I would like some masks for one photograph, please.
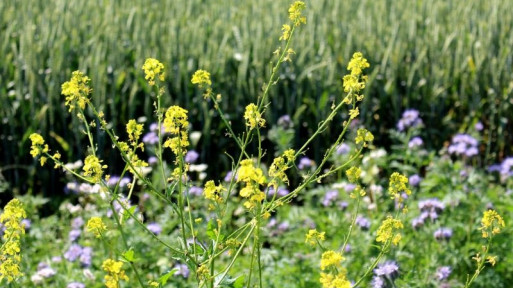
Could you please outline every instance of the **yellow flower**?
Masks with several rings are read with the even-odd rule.
[[[492,266],[496,266],[495,265],[497,261],[497,256],[487,256],[486,261],[492,265]]]
[[[321,257],[321,261],[320,266],[321,270],[325,270],[331,266],[335,267],[339,267],[344,258],[340,253],[331,250],[323,253]]]
[[[97,238],[100,238],[102,233],[107,230],[107,226],[105,225],[100,217],[93,217],[89,219],[87,225],[87,229],[89,232],[93,232]]]
[[[350,169],[346,170],[346,175],[348,178],[349,182],[354,183],[356,183],[360,177],[361,173],[361,169],[358,167],[351,167]]]
[[[152,58],[148,58],[143,65],[142,69],[143,69],[145,74],[145,78],[148,82],[150,86],[156,85],[155,84],[155,77],[157,77],[160,81],[164,81],[165,74],[164,71],[164,66],[162,63],[157,60]]]
[[[104,165],[100,164],[104,161],[99,160],[96,156],[92,155],[90,155],[85,158],[84,163],[83,169],[84,173],[84,176],[88,176],[91,177],[91,181],[95,183],[99,183],[103,174],[103,169],[107,168],[107,165]]]
[[[305,3],[302,1],[295,1],[290,7],[288,11],[289,13],[289,18],[295,26],[298,26],[302,24],[306,24],[306,17],[302,16],[302,12],[306,7]]]
[[[137,142],[139,138],[142,133],[143,128],[143,124],[138,124],[135,119],[134,121],[132,118],[126,125],[126,130],[129,137],[130,142],[134,145],[136,145],[135,143]]]
[[[183,155],[187,152],[187,148],[189,144],[187,131],[189,124],[187,115],[188,111],[178,106],[172,106],[166,111],[163,125],[166,132],[171,133],[174,137],[169,139],[164,143],[164,147],[168,147],[172,150],[175,155]]]
[[[289,167],[287,164],[294,161],[294,149],[290,149],[284,152],[283,156],[275,158],[269,169],[269,177],[273,178],[269,185],[274,187],[276,190],[278,185],[277,180],[278,179],[284,183],[289,184],[288,178],[285,172]]]
[[[357,106],[355,109],[351,109],[349,112],[350,119],[352,119],[356,118],[359,114],[359,109]]]
[[[211,200],[212,200],[220,204],[223,200],[221,196],[222,191],[225,191],[224,187],[221,184],[217,186],[216,187],[214,181],[211,180],[206,182],[204,190],[205,198]]]
[[[494,210],[488,210],[483,213],[483,216],[481,222],[481,227],[479,228],[482,232],[482,236],[483,238],[487,238],[491,236],[490,233],[493,235],[498,234],[501,232],[501,228],[505,227],[505,223],[502,217]]]
[[[347,104],[352,104],[356,101],[363,101],[363,95],[358,95],[359,92],[365,88],[365,84],[367,81],[367,76],[362,75],[363,69],[370,67],[369,63],[367,61],[360,52],[355,52],[347,67],[347,69],[351,71],[351,73],[343,77],[343,84],[344,92],[349,93],[342,101]],[[359,111],[353,111],[352,115],[356,116]]]
[[[43,153],[45,153],[49,151],[48,145],[45,142],[43,138],[40,134],[36,133],[32,133],[29,137],[32,143],[30,153],[34,158]]]
[[[353,75],[357,76],[362,74],[363,69],[370,67],[370,65],[367,60],[367,59],[364,58],[362,53],[360,52],[355,52],[352,58],[348,64],[347,69],[351,71],[351,75]]]
[[[315,229],[310,229],[306,236],[305,243],[307,243],[312,246],[315,246],[317,243],[317,241],[324,241],[325,239],[325,232],[319,232]]]
[[[80,71],[73,71],[71,80],[62,84],[62,95],[66,96],[65,101],[65,105],[69,107],[69,113],[75,108],[76,103],[81,109],[85,109],[85,105],[89,102],[88,96],[91,92],[91,88],[89,86],[90,78],[86,76]]]
[[[392,199],[397,197],[401,202],[402,198],[403,197],[399,197],[399,193],[404,192],[408,195],[412,194],[411,193],[411,191],[407,186],[408,182],[408,178],[405,176],[397,172],[394,172],[391,176],[389,182],[389,186],[388,190],[390,195]]]
[[[351,288],[351,284],[347,279],[346,273],[347,272],[343,271],[335,275],[327,273],[321,273],[320,282],[321,283],[323,288]]]
[[[192,84],[195,84],[202,88],[206,86],[211,86],[212,84],[210,77],[210,73],[205,70],[199,69],[201,70],[197,70],[193,75],[191,80]]]
[[[105,284],[107,288],[117,288],[119,287],[119,283],[121,280],[128,281],[129,279],[125,272],[122,268],[123,264],[123,262],[110,259],[106,259],[103,263],[102,265],[102,269],[108,274],[104,276],[105,282]]]
[[[361,142],[363,142],[364,147],[366,147],[368,142],[372,142],[374,139],[374,137],[372,133],[365,129],[363,128],[361,128],[357,130],[357,135],[355,139],[355,143],[358,144]]]
[[[20,269],[21,256],[20,253],[20,238],[25,232],[24,226],[21,224],[21,220],[26,217],[26,213],[21,203],[18,199],[14,198],[4,207],[4,211],[0,218],[0,223],[2,223],[5,229],[3,236],[5,242],[0,248],[0,282],[6,277],[8,282],[12,282],[19,277],[24,276]]]
[[[401,221],[390,216],[388,216],[382,223],[380,227],[378,228],[376,242],[380,242],[385,244],[387,241],[391,240],[394,245],[398,244],[402,237],[400,233],[393,233],[400,229],[403,229],[403,225]]]
[[[265,119],[262,118],[261,114],[258,110],[258,108],[255,104],[251,103],[245,109],[244,118],[246,121],[246,126],[250,127],[250,129],[254,129],[258,126],[260,127],[264,127],[265,125]]]
[[[284,24],[282,27],[283,34],[280,36],[279,40],[285,40],[285,41],[289,39],[290,37],[291,30],[291,26],[287,24]]]

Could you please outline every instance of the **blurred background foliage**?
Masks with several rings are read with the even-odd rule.
[[[76,120],[69,115],[60,92],[60,85],[69,79],[72,71],[80,69],[92,78],[93,103],[105,112],[106,118],[124,136],[124,124],[131,118],[146,120],[145,130],[153,120],[153,99],[140,68],[147,57],[157,58],[166,65],[167,83],[164,105],[177,104],[189,110],[192,130],[203,133],[195,149],[201,153],[201,160],[209,165],[209,176],[229,169],[230,159],[222,153],[236,147],[225,135],[226,129],[212,107],[190,83],[191,74],[199,68],[212,72],[214,90],[223,96],[222,107],[234,123],[236,132],[243,132],[242,117],[244,107],[256,98],[269,75],[273,52],[279,45],[280,27],[287,20],[284,12],[290,1],[280,0],[245,1],[167,0],[101,0],[79,1],[53,0],[1,0],[0,5],[0,170],[0,191],[12,190],[14,194],[34,193],[43,190],[46,196],[62,194],[61,176],[51,169],[39,169],[29,154],[28,134],[40,132],[54,149],[62,152],[66,162],[85,158],[84,136]],[[360,117],[363,124],[376,135],[378,146],[390,147],[390,131],[406,108],[418,109],[426,125],[422,135],[428,148],[441,149],[456,132],[464,132],[480,120],[485,126],[480,148],[482,164],[494,163],[512,154],[513,76],[513,2],[509,0],[469,1],[428,0],[344,1],[316,0],[307,2],[307,24],[299,30],[291,46],[296,52],[293,62],[282,68],[279,83],[273,87],[267,117],[269,129],[281,115],[289,114],[295,125],[295,146],[303,142],[342,94],[341,78],[346,72],[345,66],[354,51],[362,51],[371,64],[368,86]],[[308,155],[319,160],[321,148],[332,142],[331,135],[340,129],[345,115],[340,116],[329,131],[314,142]],[[120,160],[110,154],[110,143],[98,129],[99,148],[113,174]],[[264,140],[266,147],[272,148],[270,141]]]

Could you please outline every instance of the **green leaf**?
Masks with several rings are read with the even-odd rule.
[[[168,279],[172,276],[177,272],[180,270],[177,268],[175,268],[167,272],[159,278],[159,282],[162,286],[163,285],[167,284]]]
[[[124,260],[126,260],[130,262],[135,262],[136,258],[135,260],[134,254],[135,254],[133,250],[131,249],[126,251],[121,255],[126,259]]]

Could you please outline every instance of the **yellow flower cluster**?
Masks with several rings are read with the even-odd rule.
[[[362,75],[363,69],[370,67],[369,63],[367,61],[363,56],[362,52],[355,52],[346,69],[350,70],[350,74],[343,76],[343,82],[344,92],[349,93],[344,99],[343,102],[347,104],[354,104],[355,101],[363,101],[363,95],[358,95],[359,92],[365,88],[365,83],[369,77]],[[355,113],[353,111],[353,116]]]
[[[401,220],[388,216],[382,223],[380,227],[378,228],[376,241],[386,244],[391,238],[391,242],[395,245],[398,244],[402,237],[401,233],[397,233],[397,230],[403,229],[403,225]]]
[[[172,133],[173,137],[169,139],[164,143],[164,147],[169,147],[173,152],[177,156],[186,154],[189,143],[187,130],[189,125],[187,115],[188,111],[176,105],[172,106],[166,111],[163,125],[166,132]]]
[[[479,228],[482,232],[482,237],[485,238],[491,237],[491,235],[495,235],[500,233],[501,232],[501,228],[505,227],[505,223],[502,217],[494,210],[488,210],[484,212],[481,222],[481,227]]]
[[[101,218],[99,217],[91,217],[88,221],[86,226],[88,231],[94,233],[96,237],[96,238],[100,238],[103,232],[106,231],[107,227],[103,222]]]
[[[250,130],[256,128],[257,126],[262,127],[264,127],[266,122],[264,118],[262,118],[261,114],[258,110],[258,107],[253,103],[252,103],[245,107],[244,119],[246,120],[246,126],[250,127]]]
[[[391,176],[389,180],[389,186],[388,191],[392,199],[397,197],[401,202],[402,198],[399,194],[402,192],[406,193],[407,195],[411,195],[411,191],[407,186],[408,182],[408,178],[405,176],[397,172],[394,172]]]
[[[325,239],[325,232],[319,232],[315,229],[310,229],[306,236],[305,243],[307,243],[312,246],[314,246],[316,245],[318,241],[324,241]]]
[[[289,18],[295,26],[299,26],[302,24],[306,24],[306,17],[302,15],[302,9],[303,11],[306,7],[305,3],[302,1],[295,1],[289,8],[288,10],[289,14]]]
[[[197,85],[201,88],[203,88],[206,86],[211,86],[212,84],[210,77],[210,73],[205,70],[199,69],[193,75],[191,81],[191,83]]]
[[[165,74],[164,71],[164,65],[160,62],[157,60],[152,58],[148,58],[143,65],[142,69],[143,69],[145,74],[145,78],[148,82],[150,86],[156,85],[155,84],[155,78],[157,77],[160,81],[164,81]]]
[[[89,100],[88,96],[92,90],[89,86],[90,78],[86,76],[80,71],[73,71],[71,80],[66,82],[62,84],[62,95],[66,96],[65,101],[65,105],[69,107],[69,113],[74,109],[76,104],[82,109],[84,109]]]
[[[352,287],[350,281],[347,280],[347,278],[345,270],[335,275],[327,273],[321,273],[320,282],[321,283],[323,288],[348,288]]]
[[[285,41],[289,39],[291,34],[291,26],[287,24],[284,24],[282,27],[282,36],[280,36],[279,40],[285,40]]]
[[[21,256],[20,253],[20,238],[25,232],[24,226],[21,224],[21,220],[26,217],[26,213],[22,206],[22,203],[16,198],[10,201],[4,208],[4,212],[0,217],[0,221],[3,225],[5,229],[3,236],[4,242],[0,249],[0,283],[5,277],[9,283],[23,275],[20,269]]]
[[[215,182],[211,180],[206,182],[204,190],[205,198],[211,200],[212,200],[220,204],[223,200],[221,196],[222,191],[225,191],[224,187],[220,184],[217,186],[215,186]]]
[[[346,170],[346,175],[350,183],[356,183],[360,177],[361,173],[361,168],[352,166],[354,167],[349,168],[351,169]]]
[[[332,267],[336,268],[340,267],[340,262],[341,262],[345,259],[340,253],[330,250],[325,252],[324,252],[321,257],[321,262],[320,264],[321,270],[325,270],[330,267]]]
[[[367,130],[363,128],[361,128],[357,130],[357,135],[355,139],[355,143],[358,144],[361,142],[363,142],[363,146],[366,147],[368,143],[373,141],[374,139],[374,137],[372,133]]]
[[[104,161],[98,159],[95,155],[90,155],[85,158],[84,163],[83,169],[84,173],[84,176],[89,177],[91,177],[90,181],[95,183],[99,183],[101,180],[103,173],[103,169],[107,168],[107,165],[104,165],[100,164]]]
[[[135,119],[131,119],[126,125],[126,130],[130,141],[133,147],[134,146],[135,146],[138,140],[142,133],[143,128],[143,124],[138,124]]]
[[[269,169],[269,177],[273,179],[271,181],[268,186],[273,186],[276,191],[278,188],[278,184],[277,179],[288,185],[289,181],[285,171],[290,167],[287,165],[295,160],[295,152],[293,149],[289,149],[284,152],[283,156],[278,157],[274,159]]]
[[[30,153],[34,158],[41,154],[46,153],[50,150],[48,146],[41,135],[36,133],[32,133],[29,137],[32,143]],[[47,159],[44,155],[40,157],[41,166],[43,166]]]
[[[242,161],[237,173],[238,177],[236,182],[242,182],[246,185],[240,191],[240,196],[248,200],[244,202],[244,206],[248,209],[253,209],[265,199],[265,195],[260,189],[260,185],[264,185],[267,181],[266,177],[264,176],[263,171],[259,168],[254,167],[253,161],[251,159],[247,159]]]
[[[103,263],[102,265],[102,269],[108,274],[104,276],[105,282],[105,284],[107,288],[117,288],[119,287],[119,283],[121,280],[128,281],[129,279],[125,272],[122,268],[123,264],[123,262],[110,259],[106,259]]]

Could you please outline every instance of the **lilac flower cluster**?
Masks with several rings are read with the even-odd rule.
[[[92,252],[93,252],[91,247],[83,247],[77,244],[71,244],[71,245],[68,249],[64,254],[64,258],[68,261],[70,262],[74,262],[78,259],[83,267],[87,267],[91,266],[92,258]]]
[[[445,206],[442,202],[435,198],[428,199],[421,201],[419,201],[418,206],[421,212],[420,216],[412,220],[412,226],[415,228],[419,228],[425,224],[425,220],[429,218],[433,223],[437,219],[439,215],[445,208]]]
[[[290,227],[290,225],[288,221],[284,221],[280,223],[275,219],[277,218],[271,218],[266,226],[270,231],[271,236],[275,237],[283,233],[289,229]]]
[[[508,178],[513,176],[513,157],[508,157],[504,159],[500,166],[500,170],[499,171],[501,175],[502,178]]]
[[[478,148],[478,140],[473,137],[467,134],[458,134],[452,137],[451,145],[448,148],[449,154],[453,154],[459,156],[473,157],[479,153]]]
[[[422,179],[418,174],[414,174],[409,177],[409,184],[414,187],[417,187],[420,183],[422,180]]]
[[[199,156],[199,153],[194,150],[191,150],[187,152],[184,158],[185,162],[188,163],[194,163],[198,160]]]
[[[443,267],[439,267],[436,272],[436,278],[440,281],[446,280],[450,275],[452,271],[451,267],[449,266],[441,266]]]
[[[162,232],[162,228],[158,223],[154,222],[153,223],[149,223],[147,226],[148,230],[152,232],[153,234],[158,235]]]
[[[270,187],[268,191],[268,196],[273,198],[274,194],[277,194],[278,199],[280,197],[282,197],[287,195],[291,192],[287,189],[282,187],[278,187],[277,193],[274,188],[275,187]]]
[[[158,124],[156,123],[152,123],[149,128],[150,132],[149,132],[143,136],[142,140],[143,142],[144,143],[148,145],[153,145],[157,144],[159,140],[158,135]],[[164,127],[162,127],[161,130],[161,134],[164,134],[165,132]]]
[[[434,235],[435,239],[440,241],[443,240],[449,240],[452,236],[453,232],[451,228],[441,227],[435,231],[433,235]]]
[[[363,216],[359,215],[358,215],[355,220],[356,225],[362,230],[366,231],[369,230],[371,223],[369,219]]]
[[[84,288],[86,287],[85,284],[78,282],[73,282],[69,283],[66,287],[67,288]]]
[[[396,262],[392,261],[387,261],[379,265],[374,271],[374,276],[371,282],[371,288],[382,288],[395,287],[392,283],[399,275],[399,267]]]
[[[408,146],[411,149],[415,149],[423,145],[423,139],[417,136],[415,137],[414,137],[409,141]]]
[[[342,143],[336,149],[336,154],[339,155],[345,155],[349,153],[351,149],[351,148],[348,144]]]
[[[402,117],[398,122],[397,125],[397,129],[402,132],[403,131],[407,130],[409,128],[413,128],[421,126],[423,124],[422,120],[419,116],[419,111],[418,111],[414,109],[408,109],[403,112]]]
[[[336,190],[330,190],[325,193],[325,195],[322,201],[321,200],[322,205],[326,207],[330,206],[335,202],[338,197],[338,191]]]
[[[311,168],[311,167],[315,166],[315,162],[311,159],[307,157],[302,157],[297,167],[299,168],[297,169],[303,170],[307,168]]]
[[[56,275],[57,272],[47,264],[43,262],[42,262],[38,264],[37,272],[33,275],[31,277],[31,281],[36,284],[40,284],[45,280],[43,279],[49,278],[55,275]]]
[[[174,276],[181,276],[185,278],[188,278],[190,271],[186,264],[178,264],[176,265],[175,265],[174,269],[178,269],[174,274]]]
[[[277,124],[285,129],[293,128],[294,125],[290,116],[288,115],[283,115],[278,119]]]
[[[203,188],[196,186],[191,186],[188,191],[191,194],[189,195],[200,196],[203,194]]]
[[[131,178],[129,177],[124,177],[120,179],[120,177],[116,175],[112,175],[107,182],[107,185],[112,188],[119,182],[119,187],[122,188],[126,187],[131,181]]]

